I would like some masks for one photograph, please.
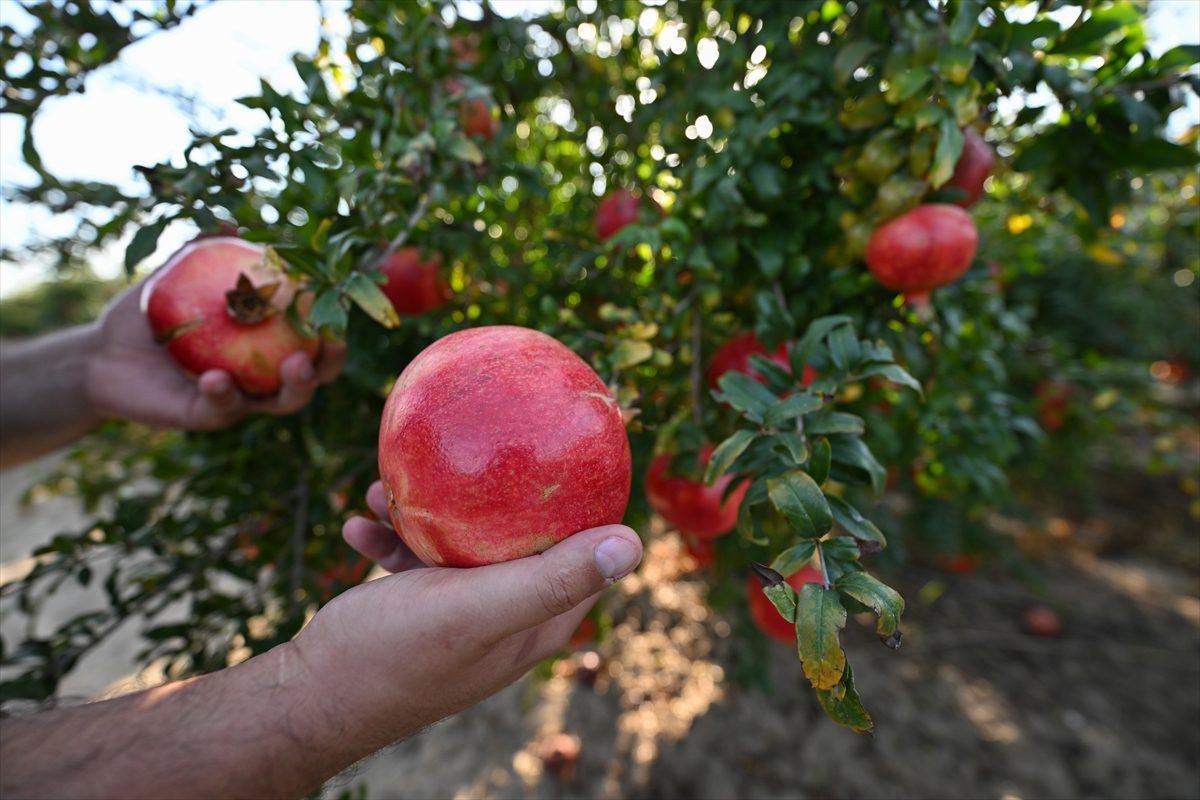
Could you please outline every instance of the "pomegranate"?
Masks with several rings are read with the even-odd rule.
[[[595,622],[590,616],[584,618],[577,627],[568,640],[568,646],[574,648],[579,648],[594,641],[597,634],[597,627]]]
[[[1032,606],[1025,610],[1022,618],[1023,626],[1026,632],[1032,635],[1051,638],[1059,637],[1063,629],[1062,619],[1055,610],[1045,606]]]
[[[969,215],[957,206],[946,204],[930,204],[919,206],[876,229],[871,236],[866,253],[866,260],[871,272],[882,285],[905,293],[910,301],[918,302],[927,296],[929,291],[954,281],[966,271],[974,257],[978,236],[976,228]]]
[[[953,555],[940,555],[935,560],[935,564],[942,570],[948,573],[961,576],[971,574],[978,568],[979,558],[971,554],[960,553]]]
[[[499,121],[493,116],[492,105],[482,98],[475,97],[462,100],[459,106],[459,120],[465,134],[469,137],[480,136],[487,142],[492,141],[499,129]],[[445,83],[446,92],[452,96],[459,95],[465,92],[466,86],[460,81],[452,79]]]
[[[748,582],[749,608],[752,619],[758,628],[772,638],[789,644],[795,642],[795,626],[782,617],[779,612],[763,592],[761,582],[752,573]],[[807,583],[823,583],[822,575],[818,570],[810,566],[805,566],[792,576],[786,579],[788,584],[798,591]]]
[[[716,550],[714,540],[697,538],[686,535],[683,539],[685,551],[695,560],[697,568],[708,568],[716,563]]]
[[[995,162],[995,155],[992,149],[973,127],[964,128],[964,143],[962,153],[955,167],[953,175],[943,188],[952,188],[959,189],[966,193],[964,197],[953,202],[957,205],[966,208],[976,203],[981,197],[986,179],[990,175]]]
[[[762,355],[790,372],[791,368],[786,345],[782,344],[773,352],[768,354],[765,348],[751,331],[737,336],[722,345],[713,355],[708,372],[709,387],[717,389],[719,378],[731,369],[745,374],[760,382],[765,382],[765,377],[759,374],[750,362],[751,355]],[[817,374],[811,366],[806,365],[802,377],[802,384],[807,387],[816,379]]]
[[[640,203],[640,199],[627,189],[620,188],[608,193],[601,201],[595,213],[595,228],[597,237],[602,241],[606,241],[624,228],[637,221]]]
[[[711,539],[727,533],[735,527],[740,503],[748,488],[747,480],[735,489],[723,504],[721,499],[726,487],[734,480],[734,475],[724,475],[711,487],[683,476],[667,474],[673,460],[670,454],[660,454],[653,459],[647,471],[645,487],[648,500],[652,508],[685,537],[697,539]],[[710,443],[699,452],[701,464],[707,464],[714,448]]]
[[[415,247],[405,247],[399,249],[386,259],[379,268],[388,280],[380,286],[399,315],[419,315],[440,307],[448,301],[451,295],[450,287],[440,273],[441,260],[439,255],[434,254],[427,260],[423,260],[419,249]]]
[[[315,582],[323,599],[328,599],[343,590],[361,583],[368,573],[372,565],[371,561],[356,554],[352,554],[345,557],[340,561],[320,572],[315,578]]]
[[[407,545],[428,565],[463,567],[495,563],[535,554],[581,530],[621,521],[627,504],[631,480],[631,455],[619,406],[603,382],[582,359],[555,339],[534,330],[510,325],[461,330],[436,341],[411,361],[398,378],[385,405],[379,439],[379,467],[394,527]]]
[[[1035,403],[1038,413],[1039,419],[1044,430],[1052,433],[1062,430],[1066,425],[1073,389],[1069,383],[1059,380],[1043,380],[1035,388]]]
[[[170,355],[186,371],[195,376],[213,368],[229,372],[240,389],[251,395],[268,395],[280,390],[280,363],[297,350],[315,358],[320,348],[319,339],[302,336],[288,321],[285,312],[295,293],[295,288],[266,248],[234,237],[210,237],[191,242],[175,254],[146,282],[140,302],[157,342],[165,344]],[[298,300],[303,312],[307,298]]]

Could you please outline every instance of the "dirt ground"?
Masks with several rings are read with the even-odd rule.
[[[655,538],[640,575],[613,592],[611,607],[619,623],[595,651],[575,652],[545,681],[526,680],[483,704],[378,755],[326,788],[327,797],[361,785],[372,798],[1091,798],[1200,798],[1200,584],[1195,573],[1136,556],[1097,556],[1086,548],[1059,552],[1035,567],[1037,577],[1054,591],[1037,598],[1025,583],[996,568],[961,577],[913,567],[897,581],[909,602],[903,647],[894,653],[879,645],[870,626],[852,623],[847,645],[862,695],[877,723],[874,736],[858,736],[830,724],[815,702],[789,646],[769,644],[769,692],[733,684],[740,646],[729,620],[709,611],[703,602],[704,575],[690,571],[676,536]],[[1058,639],[1032,638],[1020,629],[1023,609],[1044,600],[1064,611],[1065,633]],[[551,755],[564,737],[578,748],[578,762],[565,768]],[[1198,549],[1194,523],[1181,546]],[[1051,517],[1052,536],[1071,521]]]
[[[559,661],[550,675],[528,678],[476,707],[378,754],[326,785],[324,798],[363,794],[372,798],[913,798],[1196,798],[1200,796],[1200,533],[1183,505],[1163,503],[1158,494],[1153,509],[1081,515],[1065,510],[1018,534],[1034,557],[1032,584],[993,566],[962,577],[915,565],[893,579],[908,599],[903,647],[895,653],[879,645],[869,624],[850,623],[846,645],[864,701],[875,717],[877,732],[868,738],[837,728],[819,710],[789,646],[765,643],[768,691],[734,681],[748,658],[734,629],[739,619],[711,611],[704,601],[705,573],[696,571],[673,534],[654,532],[643,568],[606,598],[617,625],[602,642]],[[21,556],[57,530],[77,524],[79,511],[59,499],[27,510],[15,506],[22,487],[53,465],[49,460],[0,477],[1,572],[23,572]],[[88,658],[66,688],[76,696],[106,695],[147,683],[147,675],[131,679],[133,631],[125,631]],[[1033,602],[1047,602],[1063,611],[1066,632],[1058,639],[1033,638],[1021,631],[1021,612]],[[579,748],[573,764],[554,754]],[[63,614],[82,599],[63,596]],[[1153,518],[1155,536],[1136,535]]]

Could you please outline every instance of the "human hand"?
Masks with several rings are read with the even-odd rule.
[[[142,282],[116,297],[94,326],[94,348],[89,358],[85,378],[85,393],[97,413],[147,424],[195,430],[211,430],[227,427],[250,413],[289,414],[308,404],[318,385],[331,382],[340,373],[347,351],[342,343],[324,342],[321,356],[314,364],[303,352],[294,353],[281,363],[282,389],[274,396],[254,399],[240,392],[229,372],[210,369],[195,379],[186,376],[170,357],[165,348],[155,342],[150,327],[140,307]]]
[[[396,574],[354,587],[321,609],[293,643],[322,724],[345,725],[349,735],[364,737],[364,747],[377,748],[482,700],[516,680],[539,661],[560,650],[606,586],[628,574],[640,560],[643,548],[636,534],[626,526],[612,525],[579,532],[539,555],[488,566],[465,569],[423,567],[389,526],[359,517],[349,520],[342,529],[345,541]],[[368,490],[368,506],[382,519],[387,519],[387,504],[380,482]]]

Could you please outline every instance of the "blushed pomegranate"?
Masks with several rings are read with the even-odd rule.
[[[427,260],[422,259],[420,250],[415,247],[404,247],[397,250],[378,267],[387,280],[380,287],[399,315],[420,315],[444,305],[451,297],[450,287],[441,274],[441,260],[439,254],[433,254]]]
[[[757,627],[773,639],[790,644],[795,642],[795,626],[782,617],[779,612],[763,592],[761,582],[752,573],[747,584],[750,615]],[[798,591],[807,583],[823,583],[822,575],[818,570],[810,566],[805,566],[785,581]]]
[[[770,354],[752,332],[747,332],[730,339],[714,353],[708,369],[708,379],[710,388],[717,389],[720,377],[731,370],[743,373],[761,383],[765,383],[765,377],[758,373],[750,361],[751,355],[761,355],[790,372],[791,368],[786,345],[782,344]],[[802,380],[803,386],[808,386],[816,379],[817,374],[811,366],[805,365]]]
[[[968,126],[964,131],[964,143],[962,152],[951,178],[943,187],[959,189],[965,192],[965,197],[952,202],[961,207],[966,208],[976,203],[982,195],[986,179],[990,175],[995,163],[994,151],[974,128]]]
[[[582,530],[622,520],[631,484],[631,455],[619,406],[605,384],[582,359],[555,339],[534,330],[512,326],[492,326],[459,331],[442,338],[421,352],[401,373],[384,407],[379,440],[379,467],[394,527],[407,545],[427,564],[456,567],[484,565],[533,555]]]
[[[281,269],[281,263],[267,248],[233,237],[209,237],[187,244],[146,282],[140,301],[156,340],[165,345],[170,355],[186,371],[195,376],[213,368],[228,371],[242,391],[255,395],[270,395],[281,387],[279,369],[282,361],[297,350],[315,358],[320,349],[319,339],[302,336],[290,323],[285,312],[295,294],[295,287]],[[300,298],[301,310],[307,304]]]
[[[879,282],[889,288],[905,293],[910,300],[918,300],[934,289],[954,281],[966,271],[974,256],[978,238],[976,227],[968,214],[958,206],[946,204],[929,204],[919,206],[892,220],[874,231],[868,244],[866,258],[869,269]]]
[[[595,228],[598,239],[605,241],[617,234],[620,230],[637,221],[640,203],[640,199],[627,189],[622,188],[611,191],[600,202],[595,213]]]
[[[700,539],[711,539],[727,533],[736,526],[738,510],[749,484],[746,480],[732,492],[724,503],[720,501],[726,488],[736,477],[728,474],[718,479],[712,487],[684,476],[669,474],[673,456],[667,454],[660,454],[653,459],[647,471],[645,487],[647,498],[652,508],[685,537]],[[699,452],[701,464],[707,464],[713,450],[711,443]]]

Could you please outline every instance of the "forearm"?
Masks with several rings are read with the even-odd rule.
[[[328,713],[328,694],[314,680],[290,643],[241,664],[217,673],[94,704],[2,721],[0,728],[0,795],[6,798],[39,797],[105,798],[246,797],[300,797],[387,742],[368,741],[349,723],[350,715]]]
[[[32,340],[0,343],[0,469],[31,459],[72,441],[92,430],[102,417],[90,404],[85,388],[88,362],[97,348],[97,326],[88,324]]]

